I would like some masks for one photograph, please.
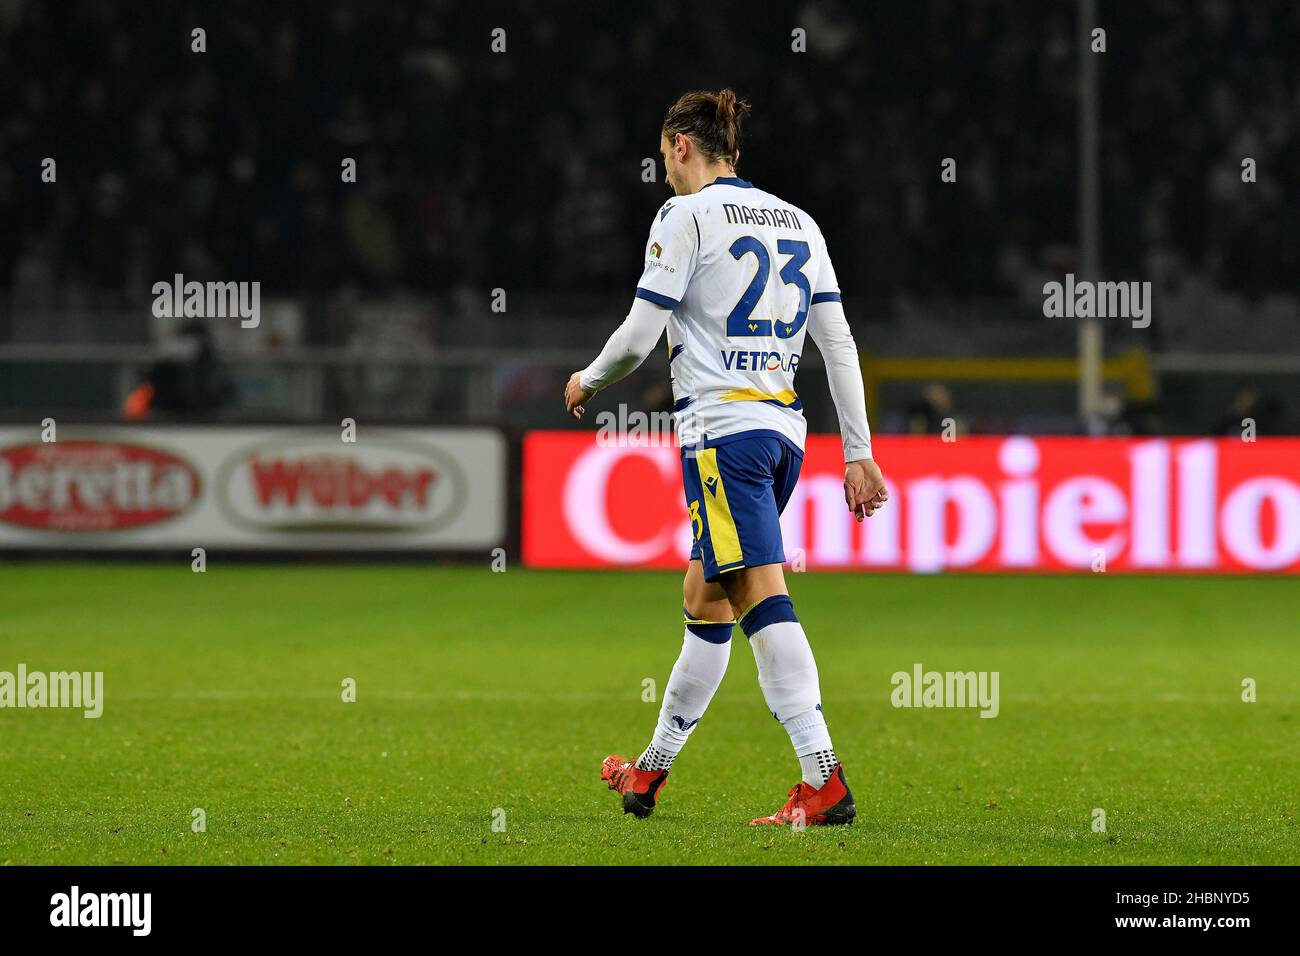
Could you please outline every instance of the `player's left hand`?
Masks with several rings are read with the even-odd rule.
[[[871,458],[847,463],[845,468],[844,489],[846,503],[859,522],[870,516],[882,507],[889,497],[880,468]]]
[[[580,419],[585,412],[585,403],[595,395],[596,391],[583,388],[581,384],[582,371],[576,371],[571,376],[566,385],[564,398],[566,411],[576,419]]]

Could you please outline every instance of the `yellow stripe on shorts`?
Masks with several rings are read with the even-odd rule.
[[[719,568],[744,561],[735,523],[728,504],[724,487],[717,463],[717,448],[710,448],[697,453],[696,459],[705,501],[707,523],[715,561]]]

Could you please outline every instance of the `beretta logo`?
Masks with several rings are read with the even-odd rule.
[[[372,432],[357,444],[341,443],[336,433],[277,438],[235,452],[222,464],[217,477],[217,502],[233,523],[256,530],[284,532],[428,532],[453,520],[464,506],[468,482],[460,465],[448,452],[422,441]]]
[[[112,532],[175,519],[198,500],[201,482],[194,466],[168,452],[132,442],[97,440],[68,440],[55,443],[36,443],[17,445],[0,450],[0,521],[35,529],[65,532]]]

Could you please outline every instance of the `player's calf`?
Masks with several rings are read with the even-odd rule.
[[[760,686],[770,711],[786,730],[801,766],[804,782],[816,789],[826,785],[838,763],[822,711],[817,667],[807,638],[794,612],[791,598],[785,594],[774,594],[756,603],[742,618],[741,627],[748,637],[756,660]]]
[[[676,757],[699,722],[725,674],[730,652],[732,621],[713,623],[693,618],[688,610],[681,652],[669,678],[651,742],[633,763],[615,755],[608,757],[602,765],[601,778],[623,796],[624,811],[643,818],[652,814],[656,798]]]

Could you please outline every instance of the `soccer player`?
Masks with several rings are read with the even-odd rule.
[[[737,177],[741,121],[750,105],[725,91],[686,93],[667,111],[659,143],[668,184],[676,195],[662,206],[651,225],[643,270],[630,313],[587,369],[573,373],[565,389],[565,410],[579,419],[593,395],[636,369],[666,331],[686,504],[695,537],[684,582],[685,633],[650,743],[634,762],[612,754],[602,763],[601,778],[622,796],[624,812],[643,818],[651,814],[674,760],[701,718],[725,674],[735,622],[750,641],[766,706],[789,733],[803,776],[778,811],[750,824],[846,824],[857,812],[823,716],[817,667],[784,581],[780,517],[799,476],[807,427],[793,384],[806,334],[810,333],[824,358],[843,437],[846,505],[860,522],[886,503],[888,494],[872,453],[857,351],[842,308],[840,292],[821,231],[809,213]]]

